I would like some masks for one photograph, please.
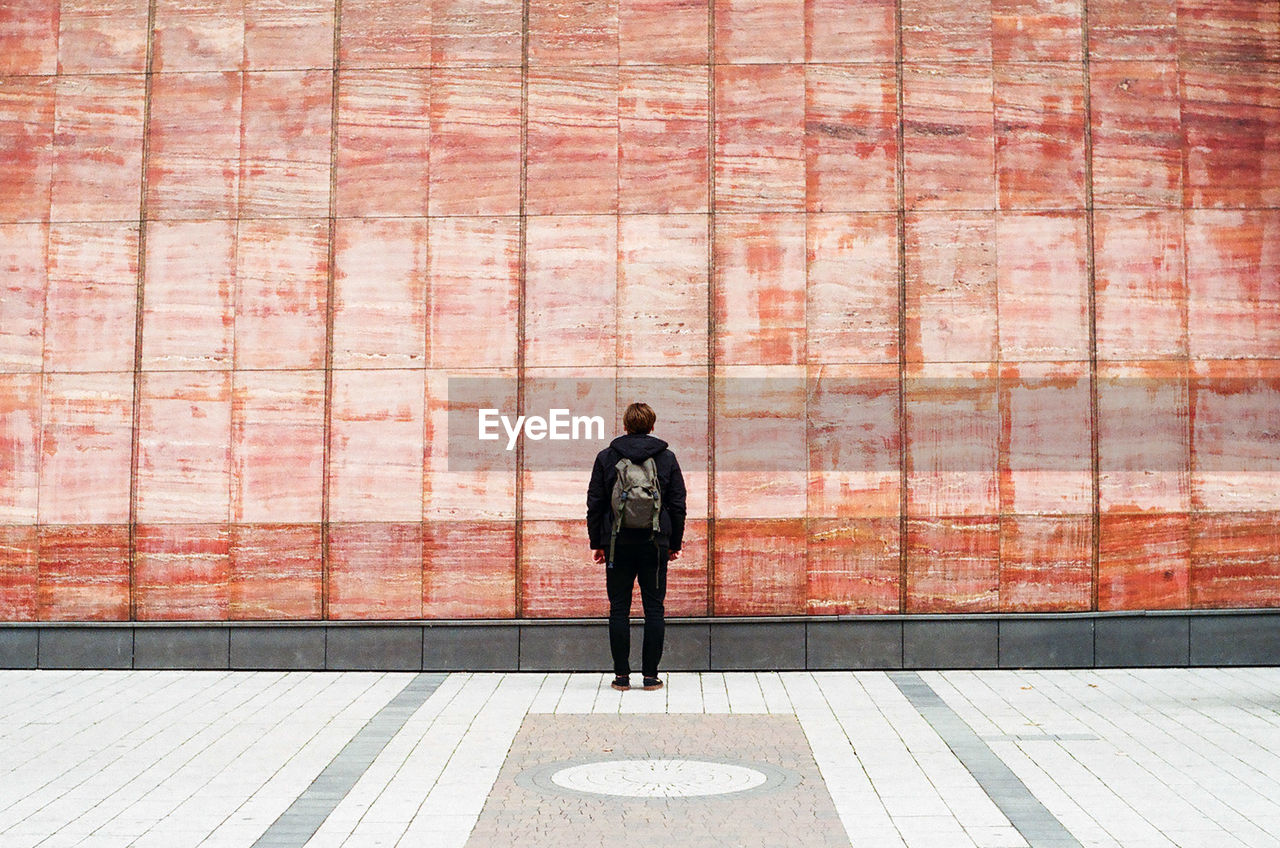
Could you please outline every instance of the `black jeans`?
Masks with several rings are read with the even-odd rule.
[[[606,587],[610,604],[609,627],[610,647],[616,676],[630,674],[630,614],[633,587],[638,578],[644,614],[642,657],[642,675],[656,677],[663,649],[664,627],[664,601],[666,593],[668,550],[646,544],[617,544],[614,565],[606,570]]]

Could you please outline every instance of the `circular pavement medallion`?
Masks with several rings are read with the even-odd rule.
[[[550,782],[563,789],[587,794],[634,798],[684,798],[733,794],[763,787],[769,780],[769,775],[755,768],[719,762],[679,759],[626,759],[586,763],[560,768],[549,775]]]

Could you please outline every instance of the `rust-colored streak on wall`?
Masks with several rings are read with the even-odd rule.
[[[1280,460],[1274,435],[1280,395],[1280,6],[1207,0],[454,0],[308,0],[287,5],[196,0],[21,0],[0,9],[0,620],[230,620],[567,617],[604,614],[604,588],[582,522],[589,460],[557,467],[547,442],[530,442],[496,460],[451,438],[451,411],[544,412],[552,379],[611,418],[640,393],[654,404],[691,487],[685,554],[672,568],[668,611],[676,615],[960,613],[1280,606]],[[490,399],[449,399],[455,378],[490,378]]]

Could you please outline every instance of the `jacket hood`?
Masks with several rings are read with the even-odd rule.
[[[611,443],[611,447],[624,457],[633,462],[641,462],[664,451],[668,446],[667,442],[647,434],[625,434],[614,439]]]

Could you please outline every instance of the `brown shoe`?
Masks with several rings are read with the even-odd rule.
[[[629,676],[621,675],[616,675],[610,686],[616,690],[625,691],[630,689]]]
[[[648,691],[656,690],[663,687],[663,681],[657,677],[646,677],[643,678],[643,690]]]

